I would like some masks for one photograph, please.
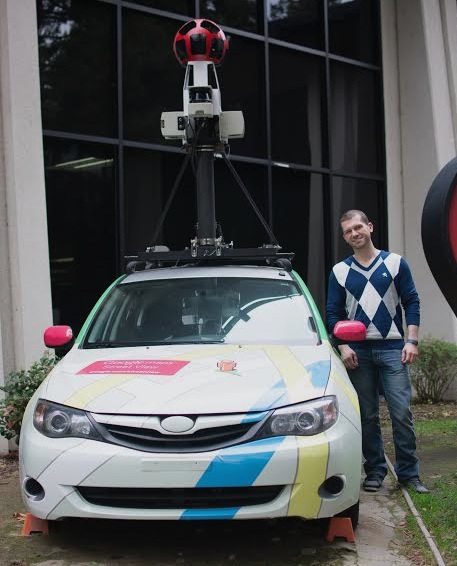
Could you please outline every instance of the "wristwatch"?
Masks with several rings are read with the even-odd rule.
[[[406,343],[414,344],[412,345],[418,346],[418,340],[412,339],[408,339],[407,338]]]

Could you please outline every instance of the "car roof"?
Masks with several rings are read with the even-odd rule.
[[[250,278],[277,279],[286,280],[290,281],[294,280],[289,272],[281,268],[265,266],[240,266],[216,265],[214,266],[181,266],[149,269],[132,273],[128,275],[122,280],[120,284],[124,284],[151,280],[168,279],[196,278],[217,277]]]

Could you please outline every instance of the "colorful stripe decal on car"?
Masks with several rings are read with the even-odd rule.
[[[100,379],[79,390],[64,401],[64,404],[69,406],[82,408],[92,401],[96,398],[102,395],[111,389],[132,380],[137,379],[136,375],[113,374],[105,378]]]
[[[311,364],[306,366],[306,368],[311,374],[311,382],[314,387],[325,387],[327,383],[329,375],[330,369],[330,361],[326,360],[322,360]]]
[[[288,393],[284,391],[284,383],[282,379],[281,379],[272,386],[270,390],[264,393],[257,401],[251,409],[253,411],[258,411],[263,409],[267,409],[278,403],[282,398],[282,404],[287,406],[288,402]]]
[[[329,455],[329,443],[324,433],[311,437],[304,438],[296,437],[298,448],[298,466],[288,510],[288,516],[302,516],[308,518],[317,518],[321,507],[321,499],[318,493],[319,487],[326,478],[326,474]]]
[[[128,275],[124,274],[119,277],[109,286],[98,300],[95,305],[92,309],[82,327],[75,341],[75,345],[78,345],[83,339],[92,321],[94,316],[113,288],[124,279]]]
[[[287,403],[293,403],[303,401],[303,388],[312,387],[311,379],[311,375],[303,364],[293,353],[287,346],[264,346],[263,349],[278,369],[282,378],[286,385],[288,393]]]
[[[177,358],[181,359],[180,363],[187,363],[193,360],[213,358],[217,359],[223,352],[225,356],[230,352],[240,351],[241,348],[267,355],[278,370],[280,380],[275,383],[268,392],[255,403],[251,410],[256,411],[264,410],[281,400],[281,404],[285,405],[302,401],[304,388],[313,388],[325,387],[330,365],[327,361],[318,361],[306,367],[288,347],[276,345],[266,346],[259,345],[237,346],[223,346],[219,348],[203,348],[197,347],[192,351],[167,357],[169,362]],[[88,385],[64,401],[69,405],[82,408],[95,399],[111,389],[136,377],[135,372],[128,376],[124,373],[112,374],[108,377],[100,379]],[[283,382],[288,392],[280,394],[281,386]],[[156,364],[162,361],[157,359]]]
[[[344,392],[348,398],[355,409],[358,415],[360,415],[360,410],[358,398],[355,390],[351,388],[346,380],[342,376],[337,366],[336,368],[332,368],[331,374],[330,375],[330,379],[333,379],[336,383]]]
[[[309,305],[311,311],[313,315],[314,320],[317,325],[317,329],[319,334],[322,341],[328,341],[328,336],[326,328],[324,324],[318,308],[312,296],[303,280],[297,272],[293,271],[292,270],[291,274],[298,284],[302,291]]]
[[[270,460],[275,451],[283,441],[285,437],[275,437],[256,441],[241,445],[234,446],[221,450],[207,468],[196,485],[196,487],[230,487],[251,486]],[[241,460],[243,465],[240,465]]]
[[[182,520],[196,520],[233,519],[236,514],[240,508],[222,508],[220,509],[189,509],[183,512],[180,518]]]
[[[268,415],[268,411],[261,411],[263,412],[250,413],[252,412],[247,413],[240,422],[240,424],[254,423],[262,420]]]

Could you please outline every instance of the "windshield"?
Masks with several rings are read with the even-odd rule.
[[[84,344],[85,348],[93,348],[195,343],[262,344],[317,344],[319,340],[308,304],[295,283],[263,278],[206,277],[202,278],[181,278],[143,281],[118,285],[107,298],[95,317]]]

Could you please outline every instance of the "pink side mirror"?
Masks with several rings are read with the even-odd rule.
[[[71,342],[73,338],[73,333],[71,327],[66,325],[55,325],[47,328],[44,333],[44,342],[47,348],[55,348],[63,346]]]
[[[366,336],[366,328],[364,324],[359,321],[345,320],[337,322],[333,330],[333,335],[340,340],[344,342],[359,341],[365,340]]]

